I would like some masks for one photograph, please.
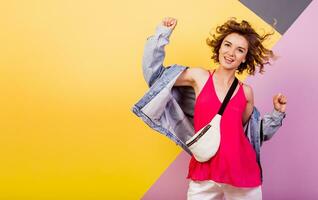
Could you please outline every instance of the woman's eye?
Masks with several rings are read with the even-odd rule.
[[[239,49],[240,54],[241,53],[243,53],[245,52],[241,49]]]
[[[226,43],[223,45],[229,47],[231,45],[227,43]]]

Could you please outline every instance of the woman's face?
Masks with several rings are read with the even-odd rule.
[[[237,69],[242,62],[245,62],[247,51],[248,53],[248,41],[242,36],[237,33],[232,33],[228,35],[223,39],[221,46],[219,50],[219,61],[221,66],[227,69]]]

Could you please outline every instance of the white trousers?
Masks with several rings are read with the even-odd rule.
[[[190,180],[189,186],[187,194],[187,200],[223,200],[224,198],[227,200],[262,200],[262,190],[261,185],[257,187],[250,188],[244,187],[235,187],[231,185],[222,183],[218,183],[211,180],[200,181],[196,181]]]

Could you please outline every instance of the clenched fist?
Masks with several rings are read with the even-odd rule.
[[[161,21],[163,22],[161,22],[163,26],[167,27],[173,30],[177,24],[177,19],[170,17],[166,17]]]
[[[283,95],[280,93],[276,95],[273,98],[273,102],[275,110],[282,112],[285,112],[286,108],[287,101],[287,97]]]

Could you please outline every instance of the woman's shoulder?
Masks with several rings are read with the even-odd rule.
[[[192,67],[187,69],[190,70],[191,77],[193,77],[194,83],[193,87],[198,87],[202,86],[209,77],[210,73],[209,70],[206,69],[202,67]]]
[[[243,89],[247,91],[252,91],[253,90],[251,86],[241,81],[238,82],[243,86]]]
[[[253,90],[251,86],[247,84],[240,81],[243,88],[243,89],[245,95],[248,100],[252,100],[254,95],[253,94]]]
[[[194,78],[201,78],[205,77],[209,75],[209,70],[206,69],[202,67],[191,67],[189,68],[188,69],[190,73],[191,73]]]
[[[202,67],[190,67],[187,69],[193,71],[193,73],[200,74],[204,74],[209,73],[209,70],[206,69]]]

